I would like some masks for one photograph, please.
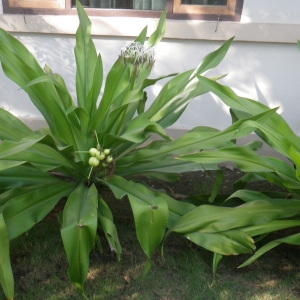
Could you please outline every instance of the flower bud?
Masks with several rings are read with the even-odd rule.
[[[96,154],[96,158],[101,161],[105,159],[105,154],[102,152],[100,152]]]
[[[93,157],[95,157],[99,151],[95,148],[90,148],[89,150],[89,154]]]
[[[93,157],[90,157],[89,161],[89,165],[95,167],[97,167],[99,164],[99,160],[95,157],[91,156]]]
[[[104,149],[103,152],[105,155],[109,155],[111,150],[109,149]]]
[[[106,162],[109,164],[113,161],[113,157],[111,156],[107,156],[106,158]]]

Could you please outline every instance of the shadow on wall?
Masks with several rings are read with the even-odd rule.
[[[299,119],[300,107],[294,104],[298,102],[300,91],[300,86],[298,83],[300,76],[300,63],[299,50],[296,44],[264,43],[252,43],[234,42],[224,61],[225,66],[229,71],[228,77],[224,79],[224,83],[233,88],[239,95],[257,100],[272,108],[277,107],[281,107],[278,111],[290,125],[296,134],[300,134],[300,121]]]

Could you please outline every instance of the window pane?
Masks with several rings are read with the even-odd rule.
[[[165,8],[167,0],[80,0],[81,4],[85,7],[98,8],[123,9],[147,10],[162,10]],[[72,5],[75,6],[75,0],[72,0]]]
[[[227,5],[227,0],[182,0],[182,4],[189,5]]]

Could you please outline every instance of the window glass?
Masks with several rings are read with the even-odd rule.
[[[227,0],[182,0],[182,4],[187,5],[227,5]]]
[[[145,10],[156,10],[160,11],[164,9],[166,5],[166,0],[80,0],[81,4],[86,7],[97,8],[118,9],[124,9]],[[75,2],[76,1],[72,0],[72,5],[75,6]]]

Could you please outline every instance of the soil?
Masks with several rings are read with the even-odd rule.
[[[216,179],[216,171],[197,171],[193,172],[188,172],[180,174],[180,180],[174,183],[169,183],[157,180],[151,180],[146,178],[142,176],[139,176],[138,179],[152,188],[158,190],[162,190],[166,191],[169,195],[177,199],[183,199],[190,196],[200,194],[211,194],[212,189]],[[246,174],[237,169],[233,168],[221,167],[223,175],[222,183],[219,190],[219,194],[224,195],[231,195],[234,191],[234,183]],[[258,181],[246,184],[245,188],[256,191],[265,192],[285,192],[283,189],[267,181]]]

